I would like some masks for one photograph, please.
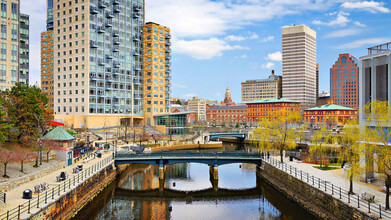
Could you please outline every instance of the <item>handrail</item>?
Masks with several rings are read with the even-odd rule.
[[[6,193],[5,192],[1,192],[0,190],[0,202],[6,203]]]
[[[91,177],[109,164],[113,162],[113,158],[111,154],[110,156],[102,160],[90,167],[85,169],[77,174],[67,178],[64,182],[39,194],[35,197],[19,205],[15,208],[11,209],[4,213],[0,215],[0,220],[21,219],[21,215],[25,214],[31,214],[32,209],[37,208],[41,208],[48,204],[48,200],[54,200],[56,195],[56,197],[67,193],[67,189],[71,189],[71,187],[75,187],[82,183],[85,180]]]
[[[185,158],[192,157],[196,158],[211,157],[217,157],[215,158],[223,157],[227,158],[228,157],[235,158],[240,157],[251,158],[258,157],[256,158],[261,158],[261,154],[259,153],[252,153],[230,152],[204,152],[200,153],[196,152],[164,152],[142,153],[120,153],[120,152],[115,155],[115,159],[127,158],[131,159],[132,158],[165,158],[170,157]]]
[[[353,207],[362,208],[366,209],[370,213],[375,214],[382,218],[386,218],[391,219],[391,211],[384,208],[381,204],[373,203],[367,201],[363,201],[360,199],[360,195],[351,194],[346,190],[340,187],[335,185],[329,181],[323,180],[310,174],[285,163],[281,163],[281,162],[272,158],[268,158],[264,156],[263,161],[276,168],[290,175],[295,178],[304,182],[311,186],[323,191],[329,194],[335,198],[340,200],[349,204]]]

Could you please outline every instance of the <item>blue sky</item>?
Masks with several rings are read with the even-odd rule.
[[[317,32],[317,61],[320,65],[320,91],[329,90],[329,69],[336,60],[339,53],[350,53],[358,58],[367,54],[366,48],[374,45],[391,41],[391,1],[329,0],[181,0],[146,0],[146,21],[152,21],[171,28],[172,34],[172,97],[189,98],[196,96],[204,98],[222,100],[227,84],[230,86],[233,100],[240,103],[240,83],[246,80],[264,78],[274,69],[277,74],[281,74],[281,27],[296,24],[304,24],[309,26]],[[40,77],[40,32],[45,30],[46,5],[45,0],[21,0],[21,12],[29,14],[31,27],[30,46],[30,81],[33,85]]]

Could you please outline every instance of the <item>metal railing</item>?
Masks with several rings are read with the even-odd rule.
[[[40,193],[35,197],[22,204],[18,205],[18,207],[11,209],[4,213],[0,215],[0,220],[21,219],[21,215],[26,214],[31,214],[32,210],[36,208],[38,209],[43,207],[48,204],[48,201],[55,201],[55,197],[65,194],[73,187],[75,187],[90,177],[98,172],[109,164],[113,162],[112,154],[110,156],[102,160],[90,167],[85,169],[82,171],[69,177],[59,185],[50,188]]]
[[[194,152],[190,151],[184,152],[174,152],[160,151],[162,152],[144,153],[129,153],[116,153],[115,155],[115,159],[126,158],[169,158],[167,157],[173,158],[171,157],[180,158],[190,158],[188,157],[197,158],[208,158],[212,157],[217,158],[221,157],[228,158],[226,157],[235,158],[257,158],[261,159],[261,154],[259,153],[234,152]]]
[[[310,174],[285,163],[282,163],[278,160],[271,158],[267,158],[264,156],[263,160],[269,164],[282,171],[306,183],[311,186],[319,189],[329,194],[335,198],[348,203],[350,206],[359,208],[359,209],[368,211],[366,213],[371,213],[377,215],[381,218],[391,219],[391,211],[384,208],[381,204],[373,203],[361,199],[359,194],[351,194],[346,190],[340,187],[335,185],[329,181],[323,180]]]
[[[6,193],[0,191],[0,202],[6,203]]]

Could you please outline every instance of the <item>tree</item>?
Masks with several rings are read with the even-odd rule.
[[[16,158],[15,155],[16,157],[15,151],[7,149],[3,147],[1,148],[0,149],[0,155],[1,155],[0,159],[0,163],[3,163],[4,165],[4,173],[3,177],[8,178],[9,178],[6,171],[7,171],[7,167],[8,163],[13,162],[15,162]]]
[[[296,148],[297,144],[296,141],[300,134],[300,129],[298,129],[297,123],[301,121],[301,117],[299,113],[282,110],[277,111],[271,111],[268,116],[263,117],[259,123],[259,127],[254,130],[253,135],[254,137],[258,138],[259,148],[262,150],[269,150],[274,149],[280,151],[280,157],[282,163],[283,161],[283,151]]]
[[[361,130],[356,120],[350,120],[346,122],[346,123],[343,129],[340,142],[341,148],[340,154],[341,160],[346,162],[349,166],[349,169],[347,171],[347,177],[350,183],[349,192],[351,194],[353,194],[353,180],[362,173],[362,168],[360,162],[360,158],[363,153],[363,146],[360,142],[361,138]]]
[[[20,147],[16,147],[14,148],[18,150],[15,151],[15,155],[16,161],[21,163],[21,168],[20,170],[23,174],[24,170],[24,162],[30,159],[34,159],[38,158],[38,154],[35,149],[35,152],[32,146],[24,145],[26,146]]]
[[[181,102],[179,98],[176,102],[176,104],[181,105],[183,104]]]
[[[42,150],[46,150],[47,162],[48,164],[49,162],[49,160],[50,152],[54,150],[55,151],[63,151],[67,150],[67,148],[63,146],[64,145],[60,142],[56,141],[52,141],[44,140],[46,141],[42,141]]]
[[[362,111],[365,115],[367,119],[367,123],[364,129],[363,142],[365,143],[366,149],[365,150],[366,160],[373,160],[374,163],[376,163],[379,173],[385,175],[386,197],[386,209],[390,209],[389,199],[391,183],[391,148],[390,144],[391,136],[390,128],[391,124],[391,108],[390,104],[386,101],[381,101],[375,100],[365,105]],[[367,158],[372,152],[371,158]]]
[[[324,127],[321,128],[321,129],[314,133],[313,137],[312,138],[312,144],[309,149],[309,152],[314,156],[316,160],[320,157],[320,166],[321,168],[324,164],[324,167],[328,168],[329,160],[329,158],[332,153],[332,151],[336,149],[336,138],[332,133],[332,132]]]

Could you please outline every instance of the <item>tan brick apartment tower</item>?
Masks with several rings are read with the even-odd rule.
[[[0,90],[4,90],[9,88],[19,82],[24,84],[28,84],[29,70],[29,57],[28,59],[29,47],[28,41],[29,39],[29,16],[20,13],[20,4],[19,0],[1,0],[0,22],[1,28],[0,45],[1,49],[0,60]]]
[[[147,22],[144,26],[143,30],[144,36],[143,46],[144,72],[144,111],[145,123],[148,125],[154,125],[153,115],[165,113],[169,112],[170,97],[171,71],[170,67],[171,47],[170,39],[171,37],[169,28],[160,25],[152,22]]]
[[[92,128],[116,126],[125,118],[131,120],[133,124],[141,124],[143,119],[143,99],[142,30],[144,23],[144,0],[48,0],[48,13],[47,30],[52,24],[53,50],[53,71],[54,109],[55,119],[75,128],[85,127]],[[52,22],[50,18],[50,13],[52,13]]]
[[[283,79],[282,84],[282,95],[284,98],[300,102],[302,110],[316,105],[316,88],[317,90],[316,81],[316,32],[307,26],[303,25],[292,25],[294,26],[282,27],[282,75]]]
[[[53,30],[48,30],[50,31],[42,32],[41,35],[41,88],[43,93],[46,94],[49,99],[49,106],[52,110],[54,106],[54,80],[53,65],[54,65],[53,61],[54,57],[53,50]]]

